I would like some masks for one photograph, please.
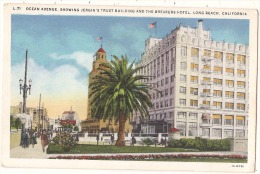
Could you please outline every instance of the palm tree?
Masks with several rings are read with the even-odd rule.
[[[119,121],[119,127],[118,138],[115,146],[125,146],[125,124],[127,120],[132,116],[134,111],[139,111],[142,117],[148,116],[148,108],[152,107],[152,103],[150,97],[149,90],[151,89],[151,85],[140,82],[140,80],[147,79],[148,77],[141,75],[136,75],[136,72],[142,67],[134,68],[134,61],[128,67],[128,60],[126,56],[121,56],[121,60],[117,56],[113,56],[114,60],[109,63],[102,63],[100,67],[99,66],[100,73],[92,78],[94,79],[89,86],[92,92],[91,91],[90,96],[94,99],[91,101],[92,111],[93,117],[100,119],[110,120],[114,119]]]

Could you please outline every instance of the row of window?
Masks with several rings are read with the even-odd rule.
[[[150,120],[157,120],[168,119],[166,118],[171,119],[173,118],[173,112],[164,112],[162,113],[152,114],[148,117],[150,117]]]
[[[245,126],[245,116],[238,116],[234,117],[233,115],[224,115],[222,118],[222,115],[218,114],[213,114],[212,117],[208,117],[206,118],[202,117],[202,123],[212,123],[214,125],[221,125],[222,123],[222,119],[224,119],[224,125],[234,125],[234,121],[236,124],[236,126]],[[180,119],[186,119],[187,117],[187,112],[177,112],[177,118]],[[198,115],[198,113],[194,113],[190,112],[188,118],[191,119],[197,119]]]
[[[223,80],[218,78],[213,78],[213,84],[218,86],[222,86]],[[190,78],[190,82],[193,83],[198,83],[198,81],[199,77],[197,76],[192,76],[191,74]],[[203,77],[203,80],[200,82],[203,84],[210,84],[211,82],[209,77]],[[238,88],[245,88],[246,83],[243,81],[237,81],[237,84]],[[234,80],[226,80],[225,83],[226,81],[226,86],[229,87],[234,87]],[[180,82],[186,82],[187,80],[187,75],[180,74]]]
[[[200,106],[210,109],[222,109],[224,103],[216,101],[213,101],[212,104],[213,104],[211,107],[210,102],[210,101],[203,100],[203,104]],[[225,109],[234,109],[234,106],[235,104],[231,102],[225,102]],[[245,110],[246,107],[245,103],[237,103],[236,106],[237,106],[236,109],[239,110]],[[199,106],[198,104],[198,100],[196,100],[190,99],[190,106],[194,107],[198,107]],[[184,106],[188,105],[186,103],[186,99],[179,99],[179,104],[180,106]]]
[[[240,62],[242,64],[246,64],[246,59],[245,55],[243,55],[237,54],[236,56],[232,53],[226,53],[226,60],[229,62],[234,62],[235,56],[237,60],[237,62]],[[214,55],[213,56],[214,60],[219,61],[223,61],[223,52],[218,51],[214,51]],[[198,58],[199,56],[199,49],[197,48],[191,48],[191,57],[193,57]],[[186,57],[187,55],[187,48],[186,46],[182,46],[181,49],[181,55],[182,57]],[[211,56],[211,50],[204,49],[203,52],[203,56],[206,57],[210,58]]]
[[[157,102],[154,104],[153,105],[153,109],[155,107],[157,109],[166,107],[173,106],[173,99],[169,99],[171,100],[160,101],[162,102]]]
[[[213,96],[216,97],[222,97],[222,95],[223,91],[221,90],[213,90]],[[234,92],[232,91],[225,91],[225,97],[228,98],[234,98]],[[245,99],[246,95],[245,93],[241,92],[237,92],[237,99]],[[195,88],[191,87],[190,90],[190,94],[194,95],[198,95],[198,88]],[[211,95],[210,90],[211,89],[203,89],[203,93],[202,94],[206,95],[204,96],[209,96]],[[180,88],[179,93],[186,94],[186,87],[180,86]]]

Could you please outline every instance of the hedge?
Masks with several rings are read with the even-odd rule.
[[[168,142],[168,146],[170,147],[179,148],[186,148],[197,149],[201,151],[230,151],[230,140],[228,139],[207,139],[199,138],[191,139],[187,138],[185,139],[175,140],[171,140]]]

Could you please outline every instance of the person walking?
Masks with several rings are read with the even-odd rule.
[[[32,132],[31,138],[31,142],[33,149],[34,147],[34,145],[37,144],[36,136],[36,132]]]
[[[45,146],[49,145],[48,144],[48,139],[47,134],[45,130],[43,130],[41,136],[41,143],[43,152],[45,152]]]
[[[114,142],[114,134],[112,134],[111,137],[111,146]]]
[[[136,140],[134,136],[132,136],[132,145],[133,147],[135,143],[136,145]]]

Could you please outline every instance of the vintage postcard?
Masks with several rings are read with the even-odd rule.
[[[256,10],[238,9],[151,7],[75,5],[57,4],[11,4],[4,4],[4,25],[2,67],[3,80],[2,117],[2,163],[3,167],[102,169],[166,171],[254,172],[256,155],[256,90],[257,58],[257,38],[258,14]]]

